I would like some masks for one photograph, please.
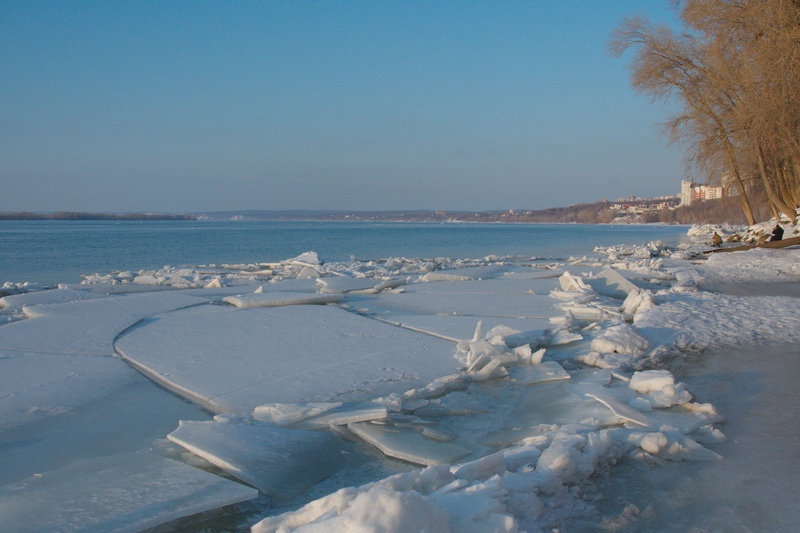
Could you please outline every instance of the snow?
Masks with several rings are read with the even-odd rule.
[[[501,531],[726,528],[733,522],[713,512],[713,522],[703,523],[701,509],[737,493],[725,481],[749,484],[767,466],[782,490],[750,512],[740,505],[736,525],[743,528],[793,524],[799,495],[780,466],[795,464],[791,437],[783,437],[791,417],[781,398],[796,387],[779,371],[765,372],[762,354],[779,370],[800,340],[800,249],[756,249],[703,256],[705,245],[686,245],[677,251],[657,243],[594,249],[597,257],[574,258],[543,271],[505,258],[322,262],[313,251],[278,263],[111,273],[87,277],[86,284],[44,291],[40,287],[9,286],[0,327],[0,426],[6,456],[20,459],[14,469],[7,469],[0,494],[0,530],[145,530],[188,515],[257,497],[257,491],[229,479],[240,479],[262,494],[244,508],[238,531]],[[50,447],[47,460],[38,460],[32,442],[72,431],[88,432],[90,414],[108,402],[108,416],[125,411],[108,398],[125,398],[124,392],[148,381],[217,415],[213,420],[199,411],[166,409],[175,418],[171,428],[133,439],[124,454],[66,444],[60,454]],[[689,518],[654,488],[637,492],[616,481],[664,478],[681,501],[681,482],[712,472],[717,485],[699,481]],[[708,352],[723,361],[727,351],[737,354],[737,366],[715,365],[733,373],[742,395],[699,366]],[[162,458],[167,438],[184,449]],[[121,413],[123,420],[99,424],[109,429],[136,417]],[[749,478],[723,473],[734,467],[750,472]],[[704,228],[692,228],[697,239],[708,239]],[[210,519],[204,530],[226,529]],[[148,399],[168,394],[153,386]],[[764,520],[764,511],[788,518]],[[359,461],[349,461],[351,450],[364,455]],[[760,418],[787,419],[768,426]],[[759,417],[757,413],[783,413],[781,416]]]

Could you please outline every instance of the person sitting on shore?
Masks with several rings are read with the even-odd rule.
[[[776,224],[775,228],[773,229],[771,239],[770,237],[770,242],[772,242],[781,241],[783,236],[784,231],[780,225]]]
[[[721,246],[722,240],[722,239],[716,231],[715,231],[712,237],[712,247],[717,248]]]

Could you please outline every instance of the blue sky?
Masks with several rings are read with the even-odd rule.
[[[667,118],[668,109],[632,92],[627,58],[615,59],[605,52],[610,34],[626,15],[644,14],[657,21],[674,22],[667,0],[534,0],[526,2],[330,1],[301,2],[143,1],[72,2],[0,0],[0,211],[187,212],[246,209],[335,209],[358,210],[419,209],[469,210],[536,209],[631,195],[644,197],[677,193],[685,171],[680,147],[668,146],[655,124]]]

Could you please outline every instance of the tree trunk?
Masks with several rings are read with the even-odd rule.
[[[722,139],[725,146],[728,157],[732,167],[733,172],[736,182],[743,213],[751,226],[756,223],[743,181],[740,173],[737,159],[734,150],[725,134]]]
[[[797,222],[797,216],[794,208],[791,208],[782,201],[775,193],[770,181],[761,144],[757,140],[755,142],[759,169],[766,194],[771,205],[778,211],[789,217],[795,226]]]

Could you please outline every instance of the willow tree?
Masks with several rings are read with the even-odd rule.
[[[681,4],[680,18],[687,30],[679,35],[663,25],[657,26],[642,18],[629,18],[613,33],[611,51],[618,55],[634,48],[632,84],[636,90],[657,99],[677,99],[681,110],[665,124],[672,140],[686,145],[688,158],[709,174],[730,175],[737,190],[743,211],[749,222],[754,223],[749,192],[763,191],[773,213],[784,213],[796,222],[796,209],[800,205],[800,3],[796,0],[687,0]]]

